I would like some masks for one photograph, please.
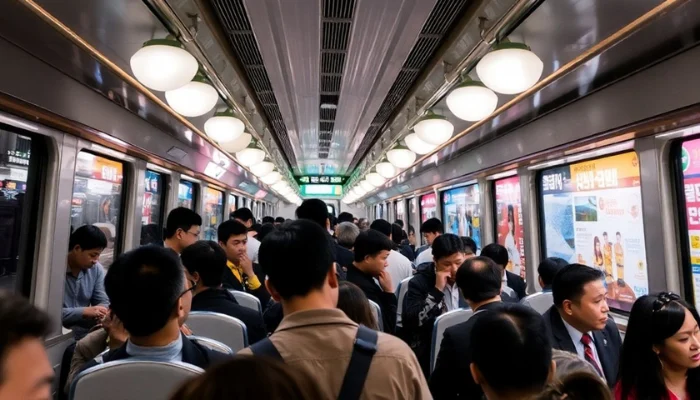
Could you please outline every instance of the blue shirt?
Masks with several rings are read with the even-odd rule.
[[[80,339],[86,335],[91,327],[95,325],[95,321],[83,318],[83,311],[86,307],[98,305],[109,306],[109,300],[105,292],[104,285],[105,272],[104,267],[98,263],[88,270],[81,270],[76,278],[68,268],[66,275],[62,313],[62,323],[65,327],[73,330],[76,340]]]
[[[159,361],[167,362],[176,361],[182,361],[182,354],[183,342],[182,335],[178,335],[177,339],[165,346],[157,347],[145,347],[136,345],[129,340],[127,340],[126,347],[126,352],[131,358],[136,360]]]

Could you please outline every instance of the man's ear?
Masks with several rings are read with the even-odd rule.
[[[336,265],[334,261],[329,269],[328,273],[328,277],[329,285],[334,289],[338,287],[339,285],[339,281],[336,272]]]
[[[470,363],[470,369],[471,375],[474,381],[477,385],[481,385],[481,383],[483,380],[479,371],[478,368],[475,363]]]
[[[271,284],[269,280],[270,279],[265,279],[264,283],[266,288],[268,292],[275,301],[279,302],[281,301],[281,297],[279,294]]]

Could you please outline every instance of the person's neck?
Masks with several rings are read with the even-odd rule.
[[[178,254],[180,254],[182,249],[180,247],[176,240],[172,238],[166,238],[164,241],[164,247],[169,248],[173,250]]]
[[[666,363],[662,363],[662,372],[667,389],[671,390],[675,395],[685,397],[686,389],[686,383],[688,368],[680,367]]]
[[[355,267],[356,268],[365,274],[369,274],[368,273],[366,269],[367,267],[362,263],[353,262],[353,264]]]
[[[136,345],[144,347],[160,347],[168,345],[177,339],[180,334],[179,324],[177,318],[171,318],[166,325],[160,330],[148,336],[140,337],[130,336],[129,340]]]
[[[69,256],[67,259],[67,268],[73,276],[77,278],[78,277],[81,270],[80,266],[76,266],[75,264],[71,262],[71,258]]]
[[[281,301],[283,312],[285,316],[295,312],[318,309],[335,309],[337,304],[334,304],[329,295],[320,290],[315,290],[302,297],[300,296],[296,296],[289,299],[282,299]]]
[[[589,327],[584,326],[580,323],[570,316],[569,316],[562,312],[558,308],[558,311],[563,321],[564,321],[575,329],[579,331],[580,333],[585,334],[587,333],[592,330],[587,328]]]
[[[196,285],[194,290],[193,293],[195,296],[200,293],[210,289],[216,289],[214,288],[203,285],[201,282]],[[220,285],[219,288],[221,287]]]
[[[469,300],[470,299],[466,299],[467,303],[473,311],[475,311],[487,304],[498,302],[502,302],[500,296],[495,296],[493,298],[478,302],[474,302]]]
[[[240,260],[238,260],[228,259],[227,261],[237,267],[239,266],[240,262]]]

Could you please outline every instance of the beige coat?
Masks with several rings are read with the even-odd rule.
[[[296,312],[286,316],[270,338],[287,365],[300,368],[309,373],[319,385],[324,399],[337,399],[352,352],[358,325],[350,319],[340,309],[317,309]],[[377,351],[373,358],[361,397],[363,399],[432,399],[430,392],[415,355],[405,343],[396,337],[379,332]],[[250,349],[244,349],[238,354],[251,354]]]

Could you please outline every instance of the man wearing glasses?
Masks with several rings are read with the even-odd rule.
[[[197,213],[187,208],[179,207],[172,210],[167,217],[164,233],[164,247],[170,249],[178,255],[188,246],[196,242],[199,238],[202,219]]]

